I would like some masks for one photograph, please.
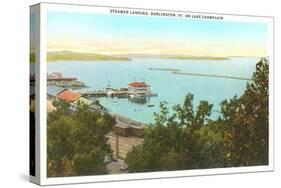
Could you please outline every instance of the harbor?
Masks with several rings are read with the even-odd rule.
[[[137,98],[154,97],[158,96],[157,93],[151,92],[150,89],[150,85],[146,84],[145,82],[139,81],[135,81],[128,84],[127,87],[119,88],[112,88],[110,84],[109,83],[105,89],[98,90],[88,89],[84,89],[77,91],[82,95],[84,95],[90,97],[110,97],[127,98],[125,97],[132,98]]]
[[[87,105],[91,110],[109,113],[115,118],[116,122],[114,129],[114,133],[126,137],[134,136],[137,137],[142,137],[145,124],[141,122],[132,119],[117,113],[111,112],[111,110],[107,108],[100,104],[99,97],[122,98],[127,98],[131,99],[136,102],[141,99],[144,99],[148,97],[157,96],[157,94],[150,91],[150,85],[140,81],[136,81],[128,83],[127,87],[116,89],[112,88],[109,81],[104,90],[92,90],[88,88],[80,89],[73,89],[66,87],[61,87],[61,81],[66,85],[70,85],[74,81],[83,83],[75,77],[64,77],[62,73],[56,72],[48,74],[48,83],[47,87],[48,105],[48,113],[56,109],[52,104],[53,101],[58,100],[62,100],[71,103],[70,111],[75,111],[78,104],[82,102]],[[54,80],[56,84],[54,86]]]
[[[66,87],[76,92],[85,97],[99,101],[101,105],[113,112],[147,124],[154,122],[154,113],[160,111],[159,103],[165,101],[170,110],[177,104],[183,104],[186,94],[191,93],[197,96],[194,100],[195,105],[201,100],[206,100],[215,105],[213,109],[217,113],[213,113],[211,118],[216,118],[219,114],[221,101],[234,95],[235,94],[240,95],[248,81],[251,81],[250,76],[252,71],[255,67],[256,58],[234,58],[224,61],[196,61],[188,60],[188,62],[180,60],[158,58],[150,59],[136,58],[129,62],[105,61],[107,62],[94,61],[83,63],[83,68],[77,68],[83,62],[77,61],[78,62],[68,61],[56,62],[48,64],[48,73],[51,74],[55,72],[62,73],[62,78],[76,78],[73,80],[60,82],[55,80],[57,86]],[[70,87],[72,81],[79,81],[84,82],[84,87]],[[48,77],[52,79],[55,77]]]
[[[82,95],[89,97],[113,97],[124,98],[128,97],[131,98],[135,98],[150,97],[157,96],[157,93],[154,93],[150,91],[150,85],[149,85],[142,81],[136,81],[128,83],[126,87],[118,88],[113,88],[110,83],[110,80],[109,82],[104,89],[100,89],[98,90],[87,87],[84,82],[83,82],[79,80],[75,77],[67,77],[62,74],[64,73],[58,72],[54,72],[47,74],[47,81],[48,85],[50,85],[67,88],[71,89],[76,90],[76,92]]]

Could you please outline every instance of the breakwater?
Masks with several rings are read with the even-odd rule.
[[[168,71],[172,73],[173,74],[182,75],[193,76],[210,77],[222,78],[229,79],[236,79],[241,80],[252,81],[252,79],[251,78],[241,77],[232,76],[226,75],[210,74],[195,73],[187,72],[182,72],[178,69],[162,68],[151,68],[150,66],[149,70],[158,71]]]

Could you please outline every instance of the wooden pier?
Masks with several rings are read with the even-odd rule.
[[[87,91],[79,91],[80,94],[83,95],[90,97],[104,97],[108,96],[113,97],[127,97],[128,95],[128,90],[89,90]]]
[[[114,97],[123,98],[130,97],[129,92],[127,88],[122,88],[122,89],[102,90],[82,90],[77,93],[81,93],[79,94],[90,97]],[[157,93],[148,92],[145,96],[146,97],[150,97],[157,96]]]

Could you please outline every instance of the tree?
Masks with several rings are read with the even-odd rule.
[[[269,96],[268,83],[269,65],[267,59],[263,59],[256,64],[256,71],[253,75],[253,81],[247,84],[246,90],[242,96],[238,98],[237,96],[233,97],[232,99],[223,101],[221,105],[222,118],[224,122],[226,129],[223,135],[224,139],[224,157],[226,166],[241,166],[264,165],[268,165],[268,131],[269,121],[268,117],[269,111]]]
[[[268,77],[269,71],[268,62],[265,58],[257,63],[255,73],[253,74],[252,81],[248,82],[244,93],[240,97],[236,96],[221,103],[221,116],[216,120],[210,120],[211,111],[213,106],[206,101],[201,101],[195,111],[193,105],[193,95],[189,93],[186,97],[183,105],[177,105],[173,107],[173,112],[171,115],[168,108],[165,103],[160,103],[160,110],[159,114],[155,114],[155,123],[148,127],[145,131],[143,144],[136,146],[127,154],[126,162],[129,166],[129,172],[142,172],[168,170],[195,169],[226,167],[268,165],[268,149],[269,103]]]
[[[90,110],[86,104],[79,103],[74,112],[70,112],[70,103],[58,100],[53,102],[56,110],[48,114],[47,129],[47,149],[48,171],[48,177],[83,175],[87,175],[102,174],[106,173],[104,159],[106,155],[111,155],[110,145],[108,144],[106,135],[112,130],[112,126],[115,124],[115,120],[109,114]]]
[[[219,146],[221,140],[208,124],[212,121],[209,118],[211,114],[212,105],[211,105],[206,101],[201,101],[196,110],[193,109],[193,94],[188,94],[183,105],[177,105],[173,107],[174,113],[170,115],[169,110],[164,103],[160,103],[160,113],[155,115],[155,123],[148,127],[145,131],[143,144],[134,147],[127,155],[126,162],[129,166],[129,172],[143,172],[167,170],[176,170],[202,168],[219,167],[223,165],[222,158],[222,150]]]

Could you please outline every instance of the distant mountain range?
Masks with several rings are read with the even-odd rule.
[[[111,61],[118,61],[120,60],[125,61],[129,61],[132,59],[125,57],[118,57],[107,55],[92,53],[86,53],[67,51],[59,51],[57,52],[48,52],[47,55],[47,61],[50,62],[62,60],[73,60],[90,61],[94,60]]]
[[[164,58],[173,59],[192,60],[226,60],[230,58],[230,57],[208,56],[183,55],[179,54],[124,54],[106,55],[94,53],[73,52],[71,51],[57,51],[53,52],[48,52],[47,55],[47,61],[49,62],[62,61],[74,60],[83,61],[129,61],[133,58]],[[30,53],[30,62],[33,63],[35,62],[35,53]]]
[[[177,54],[117,54],[116,57],[120,57],[137,58],[163,58],[176,59],[199,60],[226,60],[230,58],[228,57],[210,56],[197,56],[193,55]]]

